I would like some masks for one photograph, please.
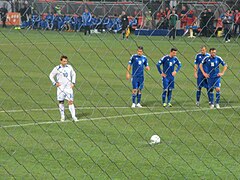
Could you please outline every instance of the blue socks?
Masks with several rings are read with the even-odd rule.
[[[137,95],[136,94],[132,94],[132,103],[135,103],[135,100]]]
[[[201,91],[202,90],[197,90],[196,95],[196,99],[198,103],[200,101]]]
[[[165,89],[162,94],[162,103],[165,103],[167,91]]]
[[[141,97],[142,95],[141,94],[137,94],[137,103],[140,103],[141,101]]]
[[[168,103],[172,102],[171,101],[172,94],[172,90],[168,90],[167,96],[168,100],[167,104]]]
[[[220,98],[220,92],[216,92],[216,104],[219,104]]]

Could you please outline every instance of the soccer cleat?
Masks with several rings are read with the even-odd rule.
[[[211,104],[210,107],[210,109],[214,109],[214,104]]]
[[[220,109],[220,105],[218,104],[216,104],[216,109]]]
[[[196,106],[199,107],[200,105],[200,103],[198,102],[196,102]]]
[[[78,122],[79,120],[78,121],[77,117],[74,117],[72,118],[74,122]]]
[[[172,104],[170,103],[168,103],[168,107],[172,107]]]
[[[61,117],[60,121],[63,122],[65,121],[65,117]]]
[[[139,103],[137,103],[136,107],[141,108],[142,108],[142,105]]]
[[[135,108],[136,106],[136,104],[134,102],[131,107],[131,108]]]
[[[163,107],[166,107],[168,105],[165,103],[163,103]]]

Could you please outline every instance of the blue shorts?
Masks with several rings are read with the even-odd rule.
[[[201,76],[200,75],[197,79],[197,84],[198,88],[203,88],[201,87],[208,88],[208,81],[205,77]]]
[[[208,78],[208,88],[210,89],[215,88],[213,89],[217,88],[220,88],[221,86],[221,78],[219,77],[215,77],[217,78]]]
[[[144,77],[133,77],[132,80],[132,85],[133,89],[138,89],[142,90],[144,86]]]
[[[163,88],[165,90],[170,89],[174,89],[174,78],[165,78],[167,77],[163,78],[165,77],[162,78]]]

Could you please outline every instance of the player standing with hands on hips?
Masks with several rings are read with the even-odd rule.
[[[67,56],[61,56],[60,61],[60,65],[56,66],[52,71],[49,76],[50,79],[53,85],[57,87],[57,99],[59,102],[59,109],[61,116],[61,121],[64,121],[65,119],[64,106],[64,100],[66,99],[68,102],[69,108],[73,121],[78,121],[77,117],[75,115],[75,108],[73,102],[73,88],[75,84],[76,80],[76,74],[71,65],[68,64],[68,60]]]
[[[144,86],[144,67],[146,67],[146,70],[150,70],[150,66],[149,68],[147,57],[143,55],[143,47],[141,46],[139,46],[137,52],[137,54],[132,55],[129,62],[127,67],[126,78],[128,81],[131,77],[130,72],[132,67],[132,88],[133,86],[132,95],[132,108],[138,107],[140,108],[142,107],[140,103],[141,103],[142,90]],[[136,97],[137,99],[137,105],[136,102]]]
[[[178,50],[176,49],[178,48],[171,48],[170,53],[170,54],[165,56],[160,59],[156,65],[159,72],[162,78],[163,88],[162,99],[163,107],[172,107],[171,101],[172,95],[172,91],[174,88],[174,84],[175,76],[182,66],[181,63],[176,56]],[[159,67],[162,65],[163,66],[163,70]],[[175,68],[176,64],[177,66],[176,71]],[[166,101],[166,95],[167,97],[167,104]]]
[[[214,48],[210,48],[210,56],[203,59],[203,60],[199,66],[205,78],[208,78],[208,84],[210,103],[210,109],[213,109],[214,107],[214,88],[216,91],[216,108],[219,109],[220,107],[219,103],[220,99],[220,92],[221,82],[221,78],[224,74],[227,69],[227,64],[223,61],[221,57],[216,55],[216,49]],[[222,73],[221,71],[220,73],[219,67],[220,63],[223,67]],[[206,73],[204,67],[202,66],[206,66]]]
[[[207,89],[207,93],[209,101],[210,104],[209,92],[210,93],[208,88],[208,84],[207,80],[202,73],[202,72],[199,67],[199,66],[204,58],[208,56],[210,56],[211,55],[207,53],[207,49],[206,46],[202,46],[201,48],[201,52],[196,55],[194,63],[194,76],[197,80],[197,84],[196,99],[196,105],[199,106],[200,106],[200,100],[202,89],[203,87]],[[203,68],[205,69],[205,65]]]

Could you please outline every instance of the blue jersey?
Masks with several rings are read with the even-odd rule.
[[[209,56],[211,55],[207,53],[205,54],[200,53],[196,55],[195,59],[194,64],[197,65],[197,73],[199,78],[200,76],[203,77],[203,75],[199,67],[199,66],[204,58],[208,56]],[[207,72],[207,70],[206,66],[203,66],[204,71]]]
[[[141,55],[143,56],[140,56],[136,54],[134,54],[130,59],[129,63],[128,64],[132,66],[132,77],[143,77],[144,75],[144,67],[147,67],[148,65],[148,61],[146,57],[147,56]]]
[[[85,26],[90,26],[91,24],[92,16],[90,12],[86,13],[85,11],[82,15],[82,19],[84,27]]]
[[[220,65],[225,66],[226,64],[222,59],[222,58],[218,56],[212,57],[211,56],[209,57],[204,58],[202,62],[200,62],[204,65],[202,66],[206,66],[207,70],[206,73],[209,74],[209,78],[216,78],[219,72],[219,65],[222,64]]]
[[[168,78],[174,77],[172,75],[172,72],[176,71],[177,72],[179,71],[182,65],[181,64],[181,63],[175,55],[175,57],[171,57],[168,55],[165,56],[161,59],[160,59],[156,65],[160,74],[162,74],[162,72],[167,75],[167,79]],[[162,64],[163,66],[163,72],[160,67]],[[175,65],[177,65],[178,66],[176,70],[175,69]]]

